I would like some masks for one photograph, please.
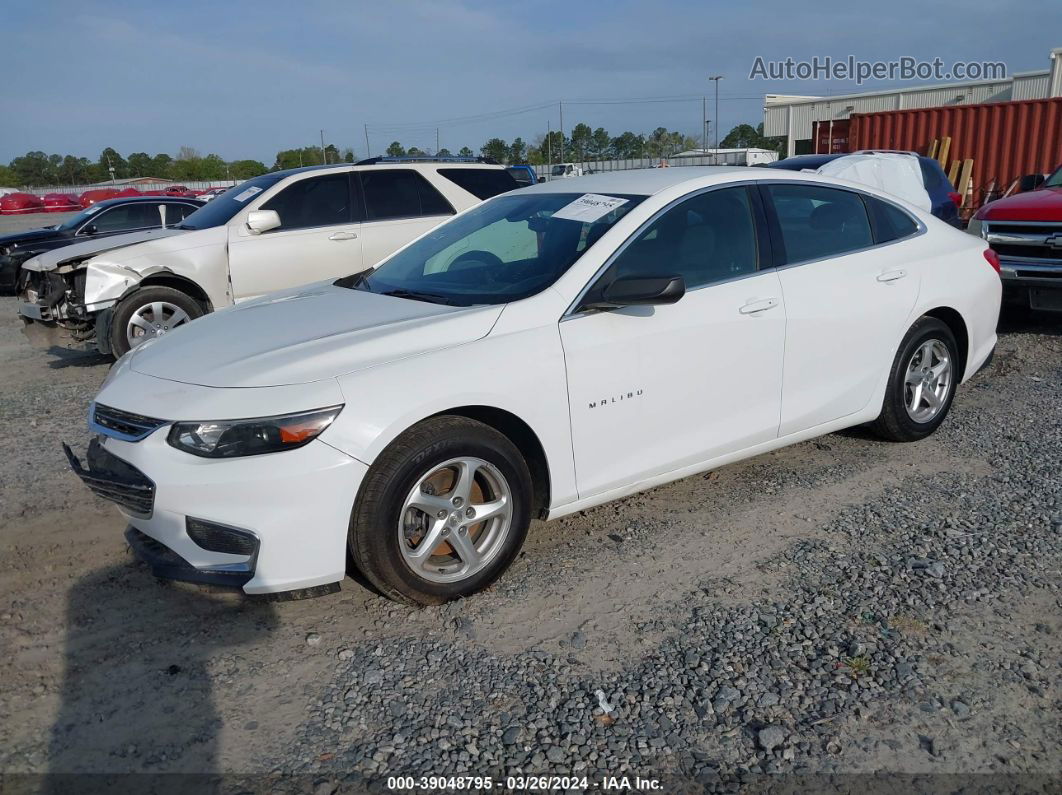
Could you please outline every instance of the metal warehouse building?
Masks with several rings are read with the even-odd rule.
[[[822,97],[770,94],[765,96],[764,119],[764,134],[768,136],[784,136],[787,140],[787,155],[815,152],[815,135],[832,134],[833,122],[844,126],[851,115],[885,111],[1046,98],[1062,96],[1062,46],[1050,51],[1050,69],[1018,73],[1004,80],[967,82]]]

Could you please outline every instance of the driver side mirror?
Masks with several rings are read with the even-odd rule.
[[[278,213],[274,210],[254,210],[249,213],[246,222],[248,229],[254,234],[259,234],[277,228],[281,226],[281,220]]]
[[[684,296],[685,286],[683,277],[677,275],[661,277],[626,277],[617,279],[602,289],[598,295],[583,305],[587,308],[610,309],[631,306],[660,305],[674,304]]]
[[[1019,188],[1020,192],[1026,192],[1034,190],[1044,183],[1045,179],[1043,174],[1036,173],[1022,176],[1019,182]]]
[[[80,231],[79,234],[90,236],[97,234],[98,229],[95,223],[84,226]]]

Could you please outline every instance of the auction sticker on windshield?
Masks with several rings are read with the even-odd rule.
[[[627,199],[595,194],[585,194],[574,201],[563,207],[552,215],[552,219],[561,219],[578,221],[586,223],[592,223],[598,220],[610,212],[628,201]]]
[[[262,191],[262,188],[255,186],[251,186],[234,197],[235,200],[242,203]]]

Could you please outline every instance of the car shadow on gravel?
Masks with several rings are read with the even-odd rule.
[[[49,358],[48,367],[52,369],[64,369],[70,367],[81,367],[110,366],[114,361],[112,357],[103,354],[80,351],[74,351],[57,346],[53,346],[46,351]]]
[[[131,790],[149,782],[142,777],[130,778],[129,773],[219,773],[219,734],[223,726],[213,682],[227,680],[255,654],[247,649],[264,644],[279,623],[273,603],[153,579],[144,566],[127,564],[96,570],[75,583],[67,593],[65,660],[60,704],[49,742],[47,791]],[[184,792],[199,788],[189,777],[166,776]],[[226,693],[227,705],[240,694]]]
[[[1004,306],[1001,312],[998,328],[998,333],[1025,334],[1039,334],[1057,336],[1062,336],[1062,313],[1035,312],[1027,309]]]

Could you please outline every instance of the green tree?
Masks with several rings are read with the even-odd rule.
[[[612,153],[616,158],[629,159],[643,157],[645,153],[646,143],[644,136],[628,131],[626,131],[613,139],[611,145]]]
[[[784,152],[785,139],[781,137],[768,137],[763,135],[763,126],[762,122],[755,127],[746,123],[736,125],[720,143],[720,148],[761,148],[776,151],[780,153]]]
[[[128,158],[127,165],[130,175],[134,177],[142,177],[155,176],[152,172],[153,162],[151,156],[143,152],[131,153]]]
[[[590,143],[589,151],[595,159],[606,159],[610,154],[612,140],[607,131],[603,127],[599,127],[593,131]]]
[[[427,156],[425,152],[416,146],[412,146],[407,150],[406,155],[410,157],[422,157]]]
[[[527,147],[521,136],[514,139],[509,148],[508,157],[508,162],[513,163],[527,163]]]
[[[7,187],[19,187],[19,182],[17,176],[13,169],[8,166],[0,165],[0,186]]]
[[[451,157],[453,156],[449,149],[444,147],[437,152],[437,157]]]
[[[229,164],[229,174],[233,180],[245,180],[266,173],[268,170],[264,164],[255,160],[246,159],[234,161]]]
[[[494,137],[490,139],[481,147],[480,152],[484,157],[491,158],[501,163],[507,162],[509,154],[509,145],[502,139]]]
[[[112,148],[108,147],[101,152],[97,162],[100,169],[104,175],[103,179],[110,179],[112,175],[111,169],[113,169],[113,177],[117,179],[127,178],[128,174],[128,168],[125,160],[117,151]]]
[[[586,161],[591,147],[593,135],[592,129],[586,123],[578,123],[573,128],[571,134],[571,147],[574,151],[571,158],[580,161]]]
[[[394,141],[387,147],[386,152],[387,155],[393,157],[401,157],[406,155],[406,150],[398,141]]]
[[[473,157],[474,153],[469,147],[465,146],[459,150],[459,156],[464,157]]]
[[[53,166],[48,157],[43,151],[32,151],[24,155],[13,159],[9,164],[16,177],[16,181],[19,185],[32,186],[42,186],[52,184],[56,181]]]
[[[170,172],[172,165],[173,159],[169,154],[163,153],[158,153],[152,159],[151,173],[150,176],[156,177],[162,179],[166,179],[170,177]]]
[[[355,153],[352,148],[345,148],[342,153],[342,161],[345,163],[354,163],[356,159]]]

